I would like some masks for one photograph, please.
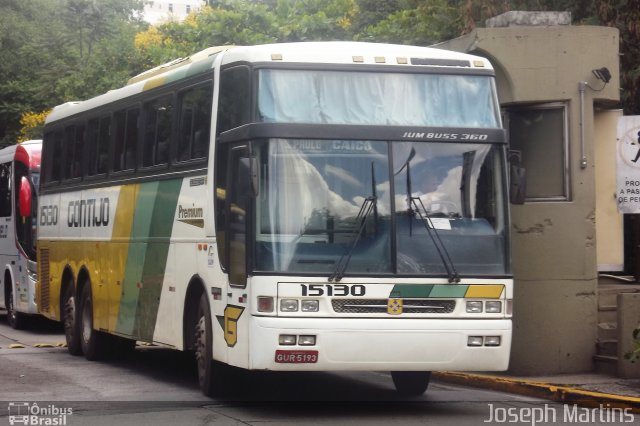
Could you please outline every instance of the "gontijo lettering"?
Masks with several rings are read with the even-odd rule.
[[[91,227],[108,226],[109,224],[110,202],[108,197],[97,199],[77,200],[69,202],[68,207],[68,212],[67,223],[68,227]]]

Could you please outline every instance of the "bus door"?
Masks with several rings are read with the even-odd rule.
[[[249,145],[243,144],[231,148],[228,152],[228,167],[227,184],[228,194],[225,207],[227,220],[226,243],[229,282],[227,292],[228,299],[224,314],[225,332],[225,339],[228,350],[228,362],[232,365],[246,367],[248,362],[248,311],[248,292],[247,283],[248,257],[247,245],[251,228],[251,211],[256,190],[256,183],[252,176],[255,172],[255,163],[250,156]]]

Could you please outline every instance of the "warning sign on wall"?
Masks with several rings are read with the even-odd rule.
[[[625,116],[619,118],[617,132],[617,200],[619,213],[640,213],[640,116]]]

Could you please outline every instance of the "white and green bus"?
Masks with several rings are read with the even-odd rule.
[[[37,189],[39,185],[42,140],[31,140],[0,149],[0,269],[0,307],[6,308],[8,324],[12,327],[18,329],[23,327],[27,316],[38,313],[36,301],[36,231]]]
[[[501,127],[493,70],[487,59],[430,48],[346,42],[319,42],[212,48],[162,66],[132,79],[127,86],[86,101],[58,106],[49,116],[45,127],[38,237],[40,313],[64,323],[69,351],[96,360],[114,343],[149,342],[196,353],[200,386],[206,395],[225,392],[230,366],[253,370],[300,371],[390,371],[398,392],[418,395],[426,390],[432,370],[505,370],[509,363],[513,287],[510,260],[505,131]]]

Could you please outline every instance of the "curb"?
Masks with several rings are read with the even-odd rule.
[[[431,377],[442,382],[483,388],[544,399],[562,403],[568,403],[588,407],[598,407],[605,405],[609,408],[629,408],[634,413],[640,413],[640,398],[585,390],[569,386],[552,384],[541,382],[497,376],[452,372],[433,372]]]

